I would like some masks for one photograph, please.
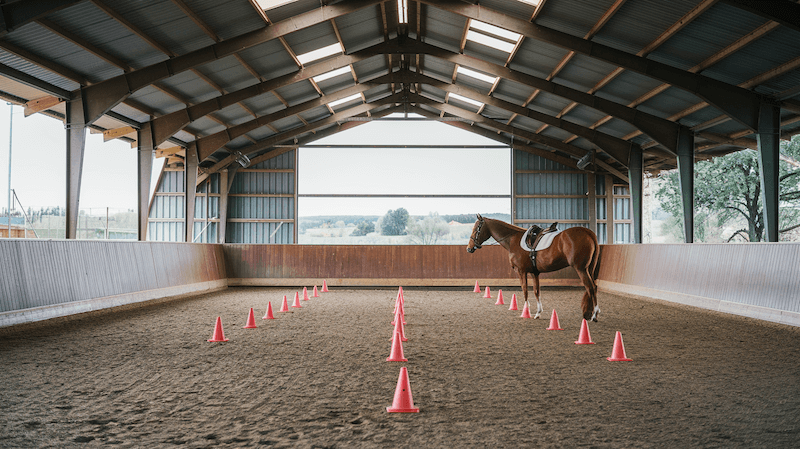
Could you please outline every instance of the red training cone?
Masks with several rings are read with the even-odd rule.
[[[529,305],[527,301],[524,304],[523,310],[521,316],[519,317],[524,318],[532,318],[530,314]]]
[[[586,319],[583,319],[579,336],[579,340],[574,342],[577,344],[596,344],[592,342],[588,327],[588,323],[587,323]]]
[[[481,291],[478,281],[476,279],[475,286],[473,292],[476,293],[480,293]]]
[[[404,357],[402,343],[400,336],[400,332],[396,331],[392,340],[391,352],[389,357],[385,361],[402,362],[407,362],[408,360]]]
[[[212,339],[206,340],[209,342],[225,342],[230,341],[225,338],[223,329],[220,316],[216,321],[215,327]]]
[[[399,332],[401,340],[402,341],[407,341],[409,340],[405,337],[404,328],[404,324],[402,320],[397,320],[396,318],[394,323],[392,323],[395,327],[394,331],[395,333]]]
[[[312,297],[318,297],[320,296],[318,292],[318,290],[316,284],[313,288],[313,292]]]
[[[294,298],[294,301],[292,307],[295,308],[299,308],[303,307],[300,305],[299,293],[297,291]]]
[[[288,296],[284,295],[282,304],[280,309],[279,312],[289,312],[288,306],[287,297]]]
[[[261,318],[263,319],[275,319],[272,309],[271,302],[268,302],[268,306],[267,311],[264,317]]]
[[[616,334],[612,354],[612,356],[607,358],[607,360],[612,361],[631,361],[633,360],[627,357],[625,351],[621,333],[617,330]]]
[[[404,302],[404,295],[402,286],[400,286],[398,292],[398,299],[401,304],[405,303]]]
[[[254,315],[253,308],[250,308],[246,326],[242,327],[246,329],[252,328],[256,328],[257,327],[255,321]]]
[[[404,317],[404,308],[402,303],[399,303],[395,309],[393,322],[389,323],[394,326],[396,322],[399,315],[399,317],[403,324],[406,324],[406,321]]]
[[[488,286],[486,286],[485,291],[483,298],[491,298],[490,289],[490,287]]]
[[[496,301],[495,305],[504,305],[504,302],[502,290],[501,288],[498,293],[497,303]]]
[[[306,301],[310,300],[308,293],[308,291],[306,287],[304,287],[303,290],[303,300]]]
[[[419,412],[419,408],[414,407],[413,399],[410,386],[407,369],[406,367],[401,367],[399,376],[395,392],[392,406],[387,407],[387,412],[394,413],[398,412],[405,413],[414,413]]]
[[[557,314],[554,308],[551,317],[550,324],[547,330],[565,330],[560,327],[560,326]]]
[[[327,284],[325,280],[323,281],[322,292],[329,292]]]
[[[512,294],[512,298],[509,310],[514,311],[518,310],[517,304],[516,293]]]

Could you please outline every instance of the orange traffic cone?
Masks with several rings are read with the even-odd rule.
[[[473,292],[476,293],[480,293],[481,291],[478,281],[476,279],[475,286]]]
[[[412,413],[419,412],[419,408],[414,407],[413,399],[410,386],[407,369],[406,367],[401,367],[399,376],[395,392],[392,406],[387,407],[387,412],[393,413],[397,412]]]
[[[284,295],[282,304],[280,309],[279,312],[289,312],[288,304],[286,295]]]
[[[497,303],[496,301],[495,305],[504,305],[504,302],[502,290],[501,288],[498,293]]]
[[[512,294],[512,298],[509,310],[514,311],[518,310],[517,304],[516,293]]]
[[[322,292],[329,292],[327,284],[325,280],[323,281]]]
[[[530,314],[529,305],[527,301],[524,304],[523,310],[521,316],[519,317],[524,318],[532,318]]]
[[[310,296],[309,298],[307,287],[304,287],[303,290],[303,300],[306,301],[310,300]]]
[[[631,361],[633,360],[627,357],[625,351],[621,333],[617,330],[616,334],[612,354],[612,356],[607,358],[607,360],[612,361]]]
[[[486,286],[485,291],[483,298],[491,298],[490,289],[490,287],[488,286]]]
[[[268,302],[268,306],[267,311],[264,317],[261,318],[263,319],[275,319],[272,309],[271,302]]]
[[[254,315],[253,308],[250,308],[246,326],[242,327],[246,329],[252,328],[256,328],[257,327],[255,321]]]
[[[400,332],[396,331],[392,340],[391,352],[389,357],[386,359],[387,361],[406,362],[408,361],[404,356],[403,352],[402,341],[400,337]]]
[[[313,288],[313,292],[312,297],[318,297],[320,296],[318,292],[318,290],[316,284]]]
[[[591,339],[586,319],[583,319],[581,327],[578,341],[575,341],[575,344],[595,344]]]
[[[297,291],[294,298],[294,301],[292,307],[295,308],[299,308],[303,307],[300,305],[299,293]]]
[[[221,321],[221,317],[218,317],[216,321],[215,327],[212,339],[206,340],[209,342],[225,342],[230,341],[225,338],[223,329]]]
[[[547,330],[565,330],[561,328],[560,327],[560,326],[557,314],[554,308],[551,317],[550,324]]]

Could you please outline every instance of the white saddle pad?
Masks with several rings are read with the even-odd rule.
[[[559,230],[554,232],[545,234],[542,238],[538,243],[535,249],[536,251],[540,251],[548,248],[552,243],[555,237],[563,231]]]

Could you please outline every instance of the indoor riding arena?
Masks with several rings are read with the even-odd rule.
[[[794,1],[692,0],[653,2],[638,0],[342,0],[5,1],[0,7],[0,98],[30,114],[43,114],[64,123],[66,196],[63,237],[0,239],[0,448],[164,447],[407,448],[518,447],[797,447],[800,426],[800,244],[787,237],[784,167],[800,163],[780,151],[800,130],[800,4]],[[381,155],[393,148],[413,149],[421,167],[434,165],[443,179],[454,172],[476,184],[498,181],[480,166],[458,167],[425,158],[443,146],[419,132],[403,144],[374,132],[369,143],[343,145],[327,139],[378,124],[423,126],[431,123],[481,138],[475,145],[449,145],[454,152],[494,151],[507,157],[502,192],[337,191],[333,186],[337,172],[306,176],[304,150],[346,155],[345,147]],[[446,243],[400,239],[346,240],[335,224],[311,240],[306,203],[354,200],[393,205],[395,200],[469,203],[463,235]],[[745,150],[757,152],[762,242],[700,243],[695,163]],[[81,180],[93,174],[83,167],[88,134],[127,143],[137,155],[137,234],[127,240],[88,237],[82,227]],[[651,215],[643,208],[646,181],[664,173],[678,173],[682,243],[656,243]],[[487,200],[504,202],[513,236],[489,235]],[[525,247],[524,230],[560,223],[551,247]],[[591,229],[594,244],[576,249],[560,242],[575,227]],[[380,167],[340,156],[344,174],[356,178]],[[588,251],[590,283],[571,260]],[[10,213],[2,236],[29,235],[27,227],[13,228]],[[321,177],[322,192],[303,190],[307,177]],[[514,266],[532,267],[525,292]],[[400,174],[416,181],[427,176],[409,169]],[[536,279],[541,288],[541,312],[537,314]]]

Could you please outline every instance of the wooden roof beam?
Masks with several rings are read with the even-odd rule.
[[[530,38],[548,42],[647,76],[685,90],[698,96],[750,129],[755,130],[758,126],[758,112],[762,97],[754,92],[701,75],[692,73],[672,66],[635,55],[601,44],[552,29],[532,24],[524,20],[514,18],[482,6],[468,4],[458,0],[420,0],[429,5],[456,14],[488,23],[499,24],[504,28]]]
[[[82,88],[82,95],[86,101],[85,120],[87,124],[95,121],[106,112],[125,99],[133,92],[177,73],[192,69],[201,65],[233,54],[242,50],[285,35],[297,30],[324,22],[370,6],[375,6],[383,0],[352,0],[352,1],[321,7],[260,29],[163,61],[125,74],[110,78],[93,85]],[[92,0],[99,5],[103,3],[98,0]]]
[[[466,55],[458,54],[429,44],[414,42],[407,45],[399,46],[396,40],[386,45],[384,51],[393,51],[408,53],[412,50],[404,47],[412,47],[414,52],[427,54],[450,62],[468,67],[526,85],[577,102],[619,118],[635,126],[677,155],[677,139],[679,124],[618,103],[540,78],[510,69],[499,65]]]
[[[229,142],[249,132],[267,125],[277,120],[301,113],[320,106],[326,105],[330,102],[356,94],[362,93],[372,87],[368,85],[356,85],[316,99],[311,100],[265,116],[260,117],[254,120],[234,126],[208,136],[202,137],[196,140],[198,153],[200,160],[203,160],[221,148]]]

